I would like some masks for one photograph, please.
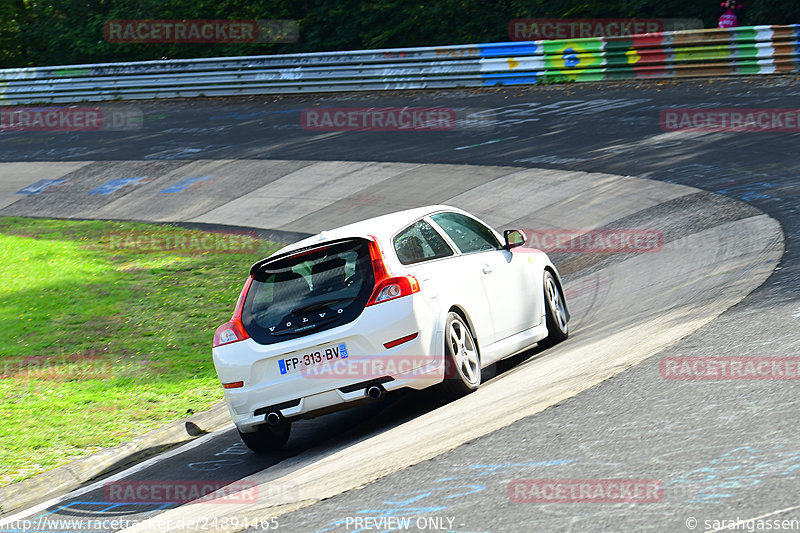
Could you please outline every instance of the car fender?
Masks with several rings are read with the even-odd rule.
[[[481,351],[481,341],[475,332],[475,327],[468,312],[463,305],[461,305],[456,302],[450,302],[449,305],[443,305],[440,309],[438,316],[434,338],[438,338],[438,352],[431,353],[439,353],[444,357],[444,352],[445,329],[448,315],[451,309],[455,308],[465,318],[476,343],[479,354]]]
[[[569,310],[568,303],[566,299],[562,280],[559,272],[555,265],[550,260],[546,253],[541,250],[534,248],[517,247],[512,249],[512,253],[524,255],[529,254],[530,261],[535,275],[540,278],[543,277],[544,270],[550,270],[556,280],[561,296],[567,320],[569,321],[571,317]],[[543,291],[542,295],[544,299]]]

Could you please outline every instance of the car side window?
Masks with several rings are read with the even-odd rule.
[[[393,240],[393,245],[398,258],[402,264],[406,265],[454,255],[453,251],[431,225],[424,221],[420,220],[400,232]]]
[[[489,228],[472,218],[458,213],[446,212],[430,216],[454,242],[462,253],[469,253],[497,249],[501,247],[500,243],[494,234]]]

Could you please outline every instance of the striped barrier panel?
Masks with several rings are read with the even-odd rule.
[[[500,73],[487,76],[491,81],[485,85],[517,83],[535,83],[539,81],[591,81],[660,78],[672,78],[797,72],[800,64],[800,25],[786,26],[762,26],[661,33],[619,37],[605,37],[541,42],[543,65],[523,75],[520,68],[513,73]]]
[[[177,60],[0,69],[0,105],[17,105],[184,97],[316,92],[393,90],[474,87],[568,81],[588,81],[768,74],[798,72],[800,63],[800,25],[678,31],[626,36],[394,49]]]

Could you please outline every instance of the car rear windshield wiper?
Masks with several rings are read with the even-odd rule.
[[[298,315],[302,314],[338,303],[354,300],[357,297],[353,296],[355,297],[350,297],[331,299],[318,302],[297,308],[291,311],[290,315]]]

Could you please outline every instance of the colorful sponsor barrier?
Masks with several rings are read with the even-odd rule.
[[[413,48],[179,60],[171,60],[8,69],[0,69],[0,105],[14,105],[185,97],[317,92],[363,91],[474,87],[572,81],[588,81],[771,74],[797,72],[800,64],[800,25],[790,25],[659,32],[634,35]]]
[[[594,37],[602,37],[684,30],[703,29],[702,21],[698,19],[625,19],[616,18],[594,19],[566,19],[528,18],[512,20],[509,24],[509,38],[513,41],[527,41],[541,39],[564,39]]]

